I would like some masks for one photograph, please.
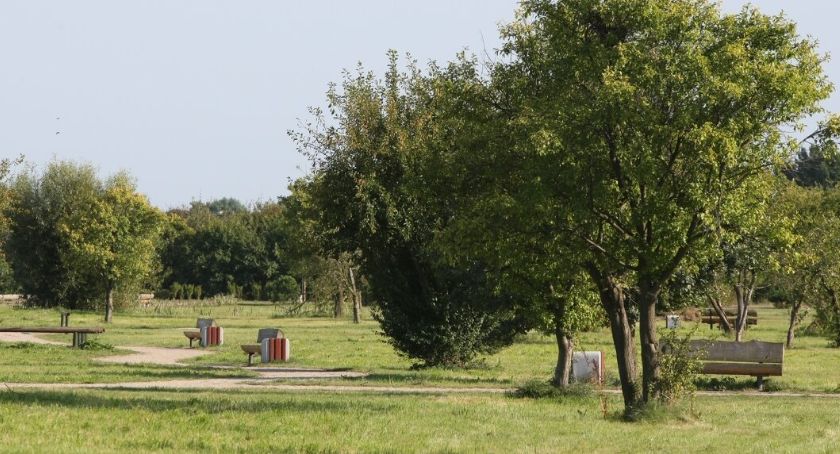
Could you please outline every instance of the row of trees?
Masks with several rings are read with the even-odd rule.
[[[41,173],[31,169],[22,169],[9,181],[12,169],[22,161],[3,160],[0,168],[3,253],[0,270],[4,292],[25,293],[31,304],[77,308],[105,308],[106,321],[111,321],[115,305],[136,303],[140,291],[152,291],[162,298],[200,298],[204,296],[229,295],[246,299],[279,301],[298,300],[300,306],[314,300],[320,310],[342,316],[348,300],[353,303],[355,320],[360,320],[364,278],[356,275],[356,265],[348,253],[331,258],[320,255],[315,243],[312,223],[303,216],[305,205],[297,191],[274,202],[257,204],[252,210],[233,199],[222,199],[207,203],[194,202],[187,208],[174,209],[164,213],[150,205],[145,197],[138,193],[131,178],[123,172],[102,181],[92,165],[53,161]]]
[[[9,196],[7,233],[4,244],[5,257],[11,265],[15,283],[40,304],[49,305],[64,304],[71,307],[92,304],[97,298],[105,309],[105,320],[110,322],[113,314],[115,292],[136,293],[151,270],[158,233],[162,224],[160,212],[149,205],[145,197],[137,193],[132,180],[125,174],[117,174],[104,181],[100,180],[91,166],[68,163],[51,163],[42,176],[28,171],[19,174],[5,191]]]
[[[314,165],[307,189],[330,251],[358,252],[384,331],[397,349],[428,364],[464,364],[476,353],[510,343],[516,333],[535,327],[552,327],[559,349],[556,383],[567,384],[569,358],[575,332],[605,319],[612,333],[626,410],[631,412],[655,398],[661,361],[655,319],[658,310],[701,295],[719,307],[724,294],[714,290],[725,285],[736,291],[739,313],[734,331],[742,333],[748,304],[765,273],[773,272],[802,289],[796,274],[808,264],[823,270],[816,253],[791,252],[796,245],[820,235],[807,215],[788,217],[788,204],[811,198],[778,180],[798,145],[783,132],[820,109],[818,103],[831,93],[814,42],[798,35],[793,24],[779,16],[768,17],[749,7],[734,15],[722,14],[716,4],[702,0],[530,0],[522,2],[517,21],[502,29],[504,43],[498,62],[482,65],[464,55],[444,67],[432,64],[423,71],[411,60],[402,72],[394,54],[384,80],[360,69],[328,92],[329,113],[316,110],[313,121],[293,136]],[[828,145],[837,123],[831,120],[813,137]],[[641,354],[641,377],[637,372],[637,347]]]

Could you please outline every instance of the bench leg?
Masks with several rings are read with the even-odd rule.
[[[760,391],[764,391],[764,389],[765,381],[763,376],[758,376],[757,378],[756,385],[758,390]]]
[[[188,337],[189,343],[189,348],[192,348],[193,347],[193,343],[194,339],[190,337],[189,339]]]
[[[87,333],[83,333],[77,332],[73,334],[73,347],[78,348],[83,348],[86,343]]]
[[[249,367],[252,366],[252,360],[254,353],[249,353],[248,356],[248,365]]]

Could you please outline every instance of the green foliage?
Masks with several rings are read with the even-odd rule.
[[[245,212],[248,210],[239,200],[232,198],[221,198],[208,203],[206,205],[208,209],[213,215],[220,216],[232,215]]]
[[[771,167],[785,162],[793,147],[783,128],[819,111],[819,104],[832,90],[821,69],[823,60],[814,41],[799,36],[793,24],[782,16],[767,16],[750,7],[734,15],[721,13],[718,6],[707,0],[531,0],[523,2],[518,20],[503,29],[505,41],[502,53],[510,59],[495,71],[507,93],[513,90],[518,123],[526,125],[534,172],[531,181],[556,195],[563,222],[555,223],[555,235],[568,237],[593,275],[637,289],[643,380],[648,386],[658,373],[654,316],[663,286],[682,265],[714,252],[720,232],[756,218],[756,210],[771,192],[765,176]],[[626,403],[633,403],[634,377],[623,376]],[[623,314],[621,305],[612,302],[611,321]],[[634,340],[624,333],[617,348]]]
[[[183,285],[177,282],[175,282],[170,285],[170,290],[169,288],[170,294],[172,299],[181,299],[183,294]]]
[[[128,291],[137,289],[137,284],[150,273],[154,256],[154,244],[158,231],[158,212],[150,206],[145,197],[136,193],[133,183],[125,174],[118,174],[104,182],[99,180],[93,167],[65,162],[52,162],[41,176],[31,172],[21,174],[13,184],[14,199],[9,211],[11,227],[6,250],[23,291],[47,306],[62,305],[69,308],[88,307],[102,302],[105,293],[118,288]],[[136,296],[126,296],[126,300],[136,300]]]
[[[103,289],[102,279],[92,275],[82,268],[72,266],[63,258],[70,247],[70,240],[59,230],[59,222],[75,213],[87,211],[96,203],[96,199],[101,190],[101,184],[91,166],[60,162],[51,162],[41,176],[31,171],[20,173],[11,184],[12,200],[7,212],[10,223],[5,252],[14,272],[15,280],[20,284],[22,292],[31,296],[29,303],[47,306],[61,306],[73,309],[96,306],[97,297]]]
[[[591,384],[577,383],[561,388],[555,386],[549,381],[531,380],[518,387],[509,394],[513,397],[519,398],[540,399],[555,399],[560,400],[571,397],[590,397],[595,394]]]
[[[660,376],[653,384],[659,401],[664,404],[672,404],[686,398],[693,399],[696,388],[695,382],[702,369],[701,355],[692,354],[689,347],[691,339],[700,325],[696,325],[693,329],[681,335],[675,330],[667,329],[661,337],[661,345],[668,345],[667,349],[660,357]]]
[[[266,295],[271,301],[287,301],[296,297],[299,292],[299,288],[297,282],[294,277],[287,275],[283,275],[267,284],[265,289]]]
[[[514,334],[522,331],[521,323],[508,308],[512,305],[506,297],[495,295],[481,270],[444,269],[424,270],[423,278],[428,279],[426,291],[435,296],[431,301],[423,296],[422,290],[411,285],[393,283],[380,290],[374,280],[373,293],[379,296],[374,318],[379,321],[383,332],[396,349],[410,358],[422,360],[421,366],[440,365],[454,367],[464,367],[479,354],[491,353],[512,343]]]
[[[311,157],[316,169],[307,192],[319,224],[325,234],[322,238],[330,256],[360,252],[362,273],[369,281],[369,293],[378,306],[377,317],[388,340],[401,352],[426,364],[465,365],[478,353],[494,350],[512,341],[513,333],[522,326],[512,321],[512,312],[504,308],[510,298],[500,294],[488,280],[484,267],[478,262],[462,268],[445,264],[435,238],[456,214],[455,202],[465,183],[458,178],[451,151],[460,144],[460,118],[447,114],[448,103],[461,101],[448,93],[466,87],[481,87],[476,62],[463,59],[441,68],[431,64],[426,75],[411,62],[405,72],[399,72],[396,54],[392,53],[389,68],[382,81],[360,68],[357,73],[347,73],[342,84],[328,91],[331,119],[316,109],[314,120],[303,133],[292,133],[302,151]]]
[[[79,348],[84,350],[101,351],[109,351],[114,350],[114,346],[110,344],[102,342],[96,339],[90,338]]]
[[[269,298],[264,288],[273,280],[291,273],[291,268],[297,259],[292,250],[291,216],[296,216],[297,212],[286,209],[290,199],[286,198],[273,203],[259,204],[251,212],[240,205],[228,203],[231,199],[223,199],[209,204],[193,203],[190,208],[170,211],[167,224],[158,247],[161,264],[159,272],[159,279],[163,287],[169,287],[176,282],[188,282],[201,287],[203,295],[230,294],[256,300]]]

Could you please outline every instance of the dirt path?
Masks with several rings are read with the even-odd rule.
[[[96,358],[96,361],[103,362],[125,364],[150,364],[165,365],[184,366],[180,361],[206,355],[216,353],[212,351],[184,348],[170,348],[152,347],[126,346],[117,348],[121,349],[130,350],[136,352],[130,354],[115,356],[111,356]]]
[[[211,351],[183,348],[172,348],[128,346],[118,348],[135,352],[124,355],[110,356],[96,358],[97,361],[103,362],[125,364],[140,364],[145,363],[150,364],[183,366],[180,361],[214,353]],[[30,333],[0,333],[0,341],[18,343],[25,342],[38,344],[57,345],[70,345],[67,343],[47,340]]]
[[[389,386],[283,384],[276,381],[283,379],[322,379],[363,378],[368,374],[352,371],[336,371],[316,369],[255,367],[243,369],[259,373],[259,378],[232,378],[190,379],[138,382],[110,383],[0,383],[0,389],[150,389],[207,390],[271,390],[293,392],[327,392],[405,394],[499,394],[513,390],[509,388],[463,388],[416,386],[397,387]],[[129,346],[119,348],[135,351],[130,354],[96,358],[97,361],[125,364],[153,364],[183,366],[179,361],[215,352],[195,349]],[[697,396],[726,397],[741,396],[765,398],[840,398],[840,394],[781,392],[736,392],[698,391]],[[43,339],[29,333],[0,333],[0,342],[26,342],[53,345],[70,345],[65,343]],[[602,391],[609,394],[620,394],[619,390],[610,389]],[[231,366],[215,366],[224,369],[239,369]]]
[[[66,390],[70,389],[153,390],[157,389],[182,390],[268,390],[287,392],[369,393],[384,394],[502,394],[513,390],[509,388],[465,388],[414,386],[398,387],[384,386],[334,385],[284,384],[273,382],[277,377],[250,379],[235,378],[176,380],[98,384],[38,383],[0,383],[0,390],[6,389],[11,391],[29,389]],[[808,393],[777,392],[773,393],[755,392],[721,392],[701,391],[696,394],[705,397],[717,397],[794,398],[840,399],[840,394]],[[620,395],[620,390],[603,390],[608,394]],[[286,378],[312,378],[309,376],[296,377],[290,371]],[[333,372],[339,375],[343,372]]]
[[[0,334],[0,341],[4,342],[23,343],[28,343],[52,345],[69,345],[69,343],[60,342],[43,339],[30,333],[4,332]]]
[[[185,366],[181,361],[201,356],[215,353],[214,351],[186,348],[174,348],[131,346],[117,348],[133,351],[129,354],[94,358],[100,362],[123,364],[149,364],[173,366]],[[317,369],[255,367],[246,369],[255,372],[260,376],[257,380],[298,379],[318,379],[357,378],[367,376],[365,373],[350,371],[334,371]],[[208,388],[219,387],[223,389],[239,386],[252,386],[245,382],[256,379],[210,379],[204,380],[176,380],[164,382],[142,382],[117,384],[121,387],[158,388],[186,388],[193,386],[200,388]],[[0,342],[26,342],[38,344],[61,345],[70,345],[66,343],[47,340],[30,333],[0,333]],[[228,369],[239,369],[239,367],[223,366],[209,366],[213,368]],[[75,387],[73,383],[65,387]],[[105,387],[113,387],[112,383]],[[38,388],[38,383],[32,386]]]
[[[71,389],[134,389],[147,390],[162,389],[193,390],[268,390],[296,392],[336,392],[359,393],[398,394],[430,394],[477,393],[500,394],[508,390],[501,388],[458,388],[436,387],[393,387],[371,386],[333,385],[282,384],[272,382],[275,378],[246,379],[234,378],[226,379],[199,379],[97,384],[37,383],[0,383],[0,390],[5,389],[11,390],[22,389],[48,389],[52,390]]]

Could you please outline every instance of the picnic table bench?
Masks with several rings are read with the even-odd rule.
[[[702,317],[702,323],[709,324],[711,330],[716,325],[720,328],[723,324],[721,318],[714,309],[709,308],[709,309],[704,310]],[[753,325],[757,325],[758,320],[757,315],[757,311],[753,309],[747,310],[747,321],[746,326],[748,327]],[[730,321],[733,326],[737,315],[737,311],[730,309],[725,309],[724,312],[726,316]]]
[[[757,389],[763,390],[765,376],[783,376],[784,344],[758,341],[740,342],[701,340],[692,340],[689,344],[689,353],[702,361],[702,374],[731,375],[745,375],[757,377]],[[662,351],[667,353],[670,348],[667,344],[662,346]]]
[[[252,359],[254,355],[262,354],[262,341],[265,339],[273,339],[284,336],[282,330],[275,328],[263,328],[258,331],[257,344],[242,344],[241,347],[244,353],[248,354],[248,366],[252,366]]]
[[[97,334],[104,333],[105,329],[101,327],[68,327],[14,327],[4,328],[0,327],[0,332],[38,333],[46,333],[73,334],[73,347],[83,347],[87,341],[87,334]]]
[[[189,341],[190,349],[193,345],[193,341],[201,339],[201,328],[211,326],[215,326],[216,323],[214,319],[206,318],[198,318],[196,322],[196,328],[192,329],[186,329],[182,332]]]

